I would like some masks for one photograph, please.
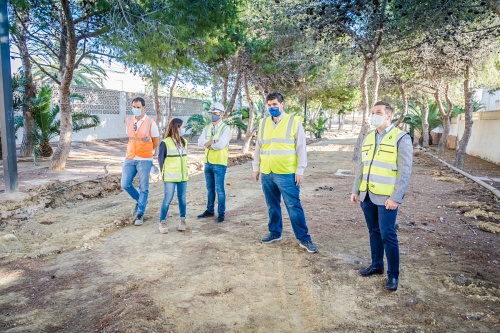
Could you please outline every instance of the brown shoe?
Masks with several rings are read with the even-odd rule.
[[[179,225],[177,229],[179,231],[185,231],[186,229],[186,223],[185,219],[181,219]]]

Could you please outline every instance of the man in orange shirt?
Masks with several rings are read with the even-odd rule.
[[[125,161],[123,162],[122,173],[121,186],[136,202],[133,212],[136,216],[134,224],[138,226],[143,224],[143,215],[146,209],[149,190],[149,176],[151,168],[153,164],[153,151],[159,144],[159,129],[154,119],[149,117],[145,113],[146,106],[143,98],[137,97],[132,102],[132,109],[133,117],[127,117],[126,122],[128,138],[129,138]],[[139,178],[139,192],[133,185],[133,180],[137,174]]]

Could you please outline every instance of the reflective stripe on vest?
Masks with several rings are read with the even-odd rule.
[[[151,136],[151,128],[154,120],[146,115],[144,115],[144,119],[139,127],[135,133],[134,128],[134,122],[133,117],[127,117],[126,120],[127,129],[129,141],[128,142],[126,156],[128,159],[132,159],[136,156],[143,158],[153,158],[153,144]]]
[[[167,155],[164,161],[162,170],[163,180],[165,182],[179,182],[188,180],[188,172],[187,155],[185,152],[187,148],[187,144],[182,150],[182,155],[171,137],[167,137],[166,139],[162,140],[165,143],[167,151]]]
[[[228,148],[229,142],[223,149],[219,150],[213,150],[206,148],[205,151],[205,157],[204,162],[213,164],[226,165],[227,167],[229,153],[228,152]],[[216,129],[216,131],[212,137],[212,125],[208,125],[206,131],[205,140],[209,141],[212,140],[218,141],[220,136],[224,131],[225,129],[229,127],[227,124],[223,123]]]
[[[289,114],[285,114],[278,124],[274,128],[272,118],[269,116],[261,120],[259,126],[260,156],[260,172],[266,174],[272,173],[279,174],[295,174],[298,163],[298,159],[296,151],[296,143],[295,139],[299,123],[301,118]]]
[[[385,134],[376,150],[376,135],[375,131],[369,133],[363,143],[361,155],[363,167],[363,174],[359,189],[362,192],[369,191],[378,195],[391,196],[394,191],[394,186],[396,182],[398,168],[397,164],[398,158],[397,142],[408,133],[397,128],[393,128],[392,130]]]

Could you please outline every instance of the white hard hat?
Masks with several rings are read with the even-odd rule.
[[[209,112],[219,112],[224,113],[225,111],[224,107],[221,103],[217,102],[213,102],[209,109]]]

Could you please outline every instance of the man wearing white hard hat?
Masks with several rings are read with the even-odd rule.
[[[211,106],[208,112],[210,113],[212,123],[205,127],[198,140],[198,146],[205,146],[205,166],[204,171],[208,195],[207,196],[207,206],[205,212],[197,216],[200,218],[215,217],[215,198],[217,194],[218,206],[218,214],[216,222],[223,222],[225,218],[225,192],[224,183],[228,160],[228,150],[229,142],[231,138],[230,127],[221,120],[225,112],[224,106],[218,102],[214,102]]]

